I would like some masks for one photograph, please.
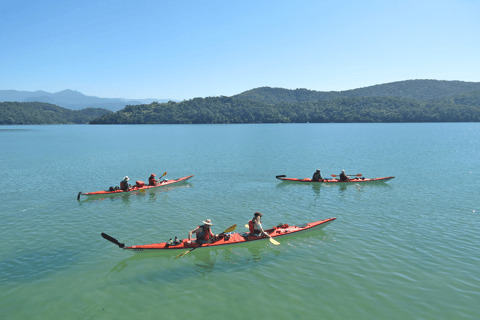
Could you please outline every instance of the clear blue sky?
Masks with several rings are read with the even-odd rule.
[[[480,0],[428,0],[301,1],[204,1],[200,0],[82,1],[48,1],[0,0],[0,90],[44,91],[55,92],[70,89],[89,95],[103,97],[175,99],[179,100],[211,96],[230,96],[261,86],[280,87],[290,89],[303,88],[320,91],[345,90],[410,79],[430,79],[480,82]]]

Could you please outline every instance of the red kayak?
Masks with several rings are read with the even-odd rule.
[[[173,180],[164,180],[158,183],[154,186],[144,185],[135,185],[130,189],[126,191],[120,190],[116,190],[112,191],[106,190],[91,192],[85,193],[79,192],[77,198],[79,200],[81,195],[88,196],[97,196],[116,195],[125,193],[138,191],[143,192],[149,189],[156,188],[173,184],[186,181],[195,175],[191,175],[189,176],[188,176]]]
[[[332,184],[336,184],[341,183],[339,184],[358,183],[362,183],[381,182],[385,182],[395,178],[394,176],[374,178],[372,179],[361,178],[355,177],[356,178],[351,178],[347,181],[342,181],[335,179],[323,179],[319,181],[312,181],[312,179],[308,178],[303,179],[293,178],[288,178],[287,179],[285,175],[277,175],[276,178],[283,181],[295,182],[306,183],[317,183]]]
[[[192,250],[201,247],[215,247],[227,245],[231,245],[253,241],[268,241],[269,239],[264,236],[258,236],[252,235],[248,232],[242,233],[228,233],[229,230],[234,230],[237,225],[233,225],[223,233],[219,235],[215,241],[211,243],[201,245],[193,241],[189,244],[187,239],[182,240],[177,244],[168,244],[165,242],[142,245],[126,246],[115,239],[104,233],[101,234],[103,238],[117,245],[121,248],[139,251],[152,249],[163,250],[181,250],[190,249]],[[277,238],[289,235],[315,231],[319,230],[335,220],[335,217],[324,220],[304,224],[296,226],[290,226],[287,224],[280,225],[267,230],[264,230],[273,238]]]

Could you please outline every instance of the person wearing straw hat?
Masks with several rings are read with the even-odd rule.
[[[130,187],[128,183],[129,179],[128,175],[127,177],[126,175],[123,180],[120,183],[120,189],[124,191],[127,191]]]
[[[191,230],[188,234],[188,241],[191,242],[191,238],[192,234],[196,234],[196,242],[200,244],[204,244],[212,242],[218,235],[212,233],[210,226],[212,226],[213,225],[210,219],[206,219],[208,220],[203,221],[203,225],[198,226],[193,230]]]
[[[345,170],[342,170],[341,174],[339,175],[340,181],[349,181],[349,180],[346,174],[345,175]]]

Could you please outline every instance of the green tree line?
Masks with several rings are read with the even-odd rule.
[[[375,97],[337,98],[329,100],[325,100],[290,103],[286,102],[270,103],[224,96],[219,97],[197,98],[181,102],[155,103],[143,105],[127,106],[123,109],[114,113],[108,113],[89,122],[93,124],[191,124],[266,123],[325,123],[334,122],[338,123],[401,122],[480,122],[480,91],[474,91],[448,97],[427,100],[393,97]]]
[[[23,125],[28,124],[32,125],[37,124],[85,124],[94,119],[106,114],[114,112],[109,110],[98,108],[88,108],[80,110],[71,110],[47,103],[35,102],[0,102],[0,125]]]

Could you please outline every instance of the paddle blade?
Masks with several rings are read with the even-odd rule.
[[[167,175],[167,172],[164,172],[162,176],[160,177],[165,177],[163,176]]]
[[[175,259],[178,258],[180,258],[184,256],[195,249],[197,248],[193,248],[180,254],[175,257]]]
[[[119,244],[118,240],[104,233],[101,233],[101,236],[105,239],[117,245],[121,248],[123,248],[125,245],[126,244],[120,243]]]
[[[357,174],[354,176],[360,177],[363,175],[361,174]]]
[[[226,229],[223,233],[227,233],[231,232],[235,230],[237,225],[235,224]]]
[[[278,175],[276,176],[277,180],[279,178],[283,178],[287,176],[285,175]]]
[[[244,226],[247,228],[249,228],[249,225],[247,224]]]
[[[269,238],[269,240],[272,244],[276,245],[280,245],[280,243],[272,238]]]
[[[337,177],[337,175],[333,174],[330,175],[333,177]]]

